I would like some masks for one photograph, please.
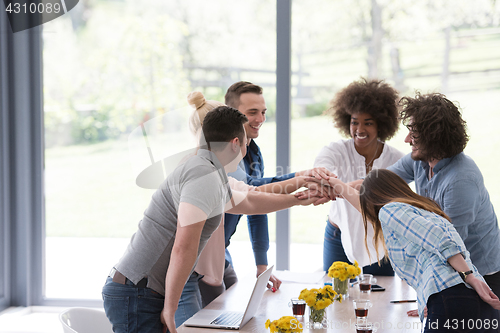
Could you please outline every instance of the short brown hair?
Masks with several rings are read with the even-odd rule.
[[[378,138],[383,141],[388,140],[394,136],[397,131],[399,126],[397,102],[398,96],[398,91],[383,81],[373,80],[369,81],[362,77],[361,80],[353,82],[337,93],[335,97],[331,102],[331,108],[326,112],[333,116],[333,121],[335,125],[343,135],[350,137],[350,129],[351,115],[359,113],[368,113],[374,118],[378,129]]]
[[[206,114],[205,118],[202,125],[202,129],[204,136],[201,140],[206,139],[200,142],[200,146],[203,146],[205,142],[211,150],[222,150],[225,145],[220,143],[227,143],[237,137],[242,143],[244,140],[244,124],[249,121],[246,116],[234,108],[226,106],[218,106]]]
[[[374,245],[378,255],[378,244],[383,244],[386,256],[388,254],[383,235],[379,214],[380,209],[385,205],[391,202],[399,202],[408,204],[434,213],[446,219],[451,223],[451,220],[442,210],[436,202],[429,198],[416,194],[400,176],[390,170],[384,169],[377,169],[371,171],[366,177],[363,182],[360,189],[360,205],[365,232],[365,245],[368,251],[367,238],[367,227],[368,223],[372,224],[374,231]]]
[[[428,94],[423,95],[417,92],[415,98],[408,97],[404,97],[400,100],[399,105],[401,109],[400,114],[403,124],[407,126],[411,125],[411,130],[415,133],[413,139],[419,146],[425,160],[449,158],[463,152],[468,142],[469,138],[466,127],[466,122],[462,117],[459,108],[442,94],[438,93]]]
[[[236,109],[240,106],[240,98],[241,94],[245,93],[249,93],[262,94],[262,87],[261,87],[250,82],[244,81],[239,81],[230,86],[227,91],[225,97],[225,104]]]

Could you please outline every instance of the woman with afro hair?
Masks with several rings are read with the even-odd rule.
[[[332,116],[335,127],[348,139],[330,143],[321,150],[314,162],[314,167],[324,167],[336,174],[341,181],[347,183],[363,178],[373,169],[385,168],[392,165],[405,154],[386,144],[385,141],[393,137],[397,131],[399,126],[397,101],[399,92],[383,81],[363,79],[353,82],[337,93],[331,103],[331,107],[328,111]],[[378,265],[378,252],[383,255],[384,251],[377,250],[371,241],[366,248],[364,243],[365,233],[361,214],[344,200],[340,199],[331,203],[325,230],[323,254],[323,268],[326,272],[333,262],[340,261],[352,263],[356,260],[363,269],[363,272],[375,275],[394,275],[394,271],[387,260],[383,260]],[[373,239],[373,228],[368,228],[368,239]]]

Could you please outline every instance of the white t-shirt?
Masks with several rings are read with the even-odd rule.
[[[370,252],[370,258],[367,252],[364,243],[364,228],[361,214],[350,204],[345,199],[337,199],[331,203],[329,214],[329,218],[333,223],[337,224],[341,231],[341,239],[344,250],[348,258],[352,262],[357,261],[361,267],[372,264],[384,256],[383,246],[379,246],[379,254],[380,258],[376,258],[376,252],[372,242],[374,231],[370,224],[368,224],[368,245]],[[314,162],[314,167],[324,167],[336,174],[341,181],[345,182],[349,182],[357,180],[366,176],[366,171],[365,158],[356,151],[353,139],[332,142],[327,146],[323,147]],[[405,155],[398,150],[384,143],[383,150],[379,158],[373,160],[373,169],[384,168],[392,165]]]

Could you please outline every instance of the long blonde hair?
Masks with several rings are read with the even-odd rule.
[[[386,256],[388,253],[384,239],[380,220],[378,216],[381,208],[385,205],[391,202],[399,202],[408,204],[434,213],[446,219],[451,223],[451,220],[442,210],[436,202],[429,198],[416,194],[401,177],[391,171],[384,169],[377,169],[371,171],[364,180],[360,190],[360,204],[363,220],[365,232],[365,245],[368,250],[367,235],[368,220],[374,228],[374,245],[378,255],[378,244],[382,243]]]

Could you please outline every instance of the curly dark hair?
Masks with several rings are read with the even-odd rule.
[[[368,80],[362,77],[361,80],[353,82],[337,93],[331,103],[331,108],[326,112],[332,115],[334,124],[344,136],[350,137],[350,129],[351,115],[359,113],[368,113],[373,117],[377,125],[378,131],[378,138],[383,141],[386,141],[393,137],[397,131],[399,126],[398,111],[397,105],[398,91],[382,80]]]
[[[417,92],[415,98],[407,97],[403,97],[399,102],[401,122],[413,132],[413,141],[418,144],[425,160],[449,158],[464,151],[469,139],[467,132],[466,122],[462,117],[458,106],[446,98],[444,94],[436,93],[423,95]]]

